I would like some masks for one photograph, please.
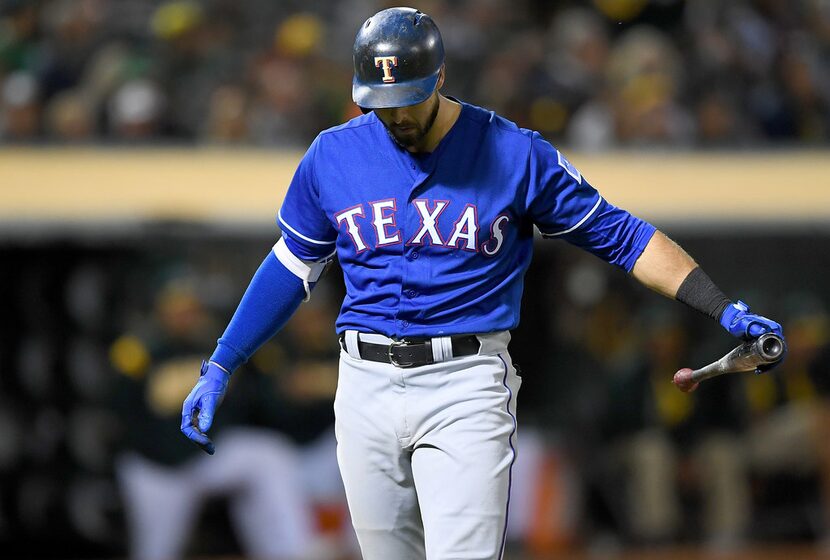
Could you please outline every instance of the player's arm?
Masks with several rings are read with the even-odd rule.
[[[636,261],[631,272],[632,276],[649,288],[667,297],[675,298],[682,283],[688,276],[690,272],[698,266],[692,258],[678,245],[659,231],[655,231],[651,238]],[[723,295],[723,300],[729,301]]]
[[[181,430],[185,435],[209,454],[214,454],[214,445],[205,433],[210,429],[215,412],[224,397],[229,379],[233,371],[248,360],[253,353],[280,330],[294,313],[302,301],[307,300],[313,287],[320,277],[327,261],[323,260],[315,262],[301,260],[291,252],[283,237],[266,257],[254,275],[241,301],[210,359],[203,363],[199,379],[183,404]]]
[[[190,439],[211,455],[215,448],[205,433],[211,426],[216,409],[224,397],[229,378],[235,369],[243,363],[263,344],[278,332],[293,314],[303,300],[309,297],[327,262],[334,255],[336,234],[321,207],[315,169],[316,154],[320,146],[319,135],[309,148],[299,165],[290,184],[278,216],[283,235],[262,263],[252,279],[238,307],[209,360],[203,364],[199,380],[183,404],[181,430]]]
[[[732,303],[685,251],[650,224],[609,203],[586,181],[578,170],[559,152],[536,134],[531,142],[530,165],[530,184],[528,210],[544,237],[563,239],[626,271],[648,287],[668,297],[674,298],[715,319],[730,333],[743,339],[755,338],[766,332],[781,333],[781,325],[764,317],[750,313],[748,307],[741,302]]]
[[[649,288],[664,295],[678,300],[718,321],[730,334],[743,339],[755,338],[767,332],[774,332],[781,335],[782,331],[780,324],[767,318],[750,312],[748,307],[742,302],[733,303],[714,283],[709,277],[682,248],[659,231],[656,231],[637,259],[631,271],[632,276]]]
[[[601,199],[593,216],[580,227],[566,233],[561,238],[594,254],[607,262],[623,269],[647,287],[667,297],[673,298],[716,320],[732,335],[744,339],[755,338],[766,332],[781,334],[781,326],[774,321],[750,312],[748,307],[741,301],[733,303],[685,251],[652,225]]]

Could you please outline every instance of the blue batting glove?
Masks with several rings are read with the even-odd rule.
[[[749,307],[742,301],[728,305],[722,314],[720,320],[720,324],[731,334],[736,337],[746,340],[750,340],[758,337],[767,332],[771,332],[782,336],[782,329],[780,324],[765,317],[751,313]]]
[[[720,323],[730,334],[743,340],[752,340],[768,332],[775,333],[783,338],[782,328],[780,324],[765,317],[750,313],[749,307],[741,301],[729,305],[724,311],[720,319]],[[779,365],[784,359],[786,355],[786,344],[785,353],[777,362],[756,367],[755,373],[759,374],[770,370]]]
[[[203,361],[197,383],[183,403],[181,431],[192,441],[210,455],[214,454],[215,446],[206,434],[212,424],[216,409],[221,403],[225,394],[230,374],[216,363]]]

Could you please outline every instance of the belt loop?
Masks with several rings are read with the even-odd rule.
[[[437,337],[432,340],[433,356],[436,362],[439,362],[449,360],[453,358],[452,340],[452,336],[446,336],[442,337]]]
[[[444,361],[444,353],[442,341],[444,337],[435,337],[431,339],[431,347],[433,359],[434,362],[437,363]]]
[[[345,340],[346,350],[349,355],[353,358],[357,359],[361,359],[358,344],[358,332],[354,330],[345,330]]]

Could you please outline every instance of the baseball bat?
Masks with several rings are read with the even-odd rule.
[[[773,363],[781,359],[786,349],[785,339],[774,333],[766,333],[755,339],[744,343],[735,348],[718,360],[702,368],[695,370],[688,368],[681,369],[674,375],[673,382],[682,392],[690,392],[695,390],[700,382],[724,374],[741,372],[754,371],[758,366]]]

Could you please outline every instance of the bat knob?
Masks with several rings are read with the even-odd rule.
[[[692,379],[693,370],[689,368],[684,368],[674,373],[673,382],[681,391],[688,393],[693,391],[698,387],[698,382],[694,382]]]
[[[757,340],[759,355],[767,362],[773,362],[781,358],[785,350],[785,343],[783,338],[773,333],[767,333],[760,336]]]

